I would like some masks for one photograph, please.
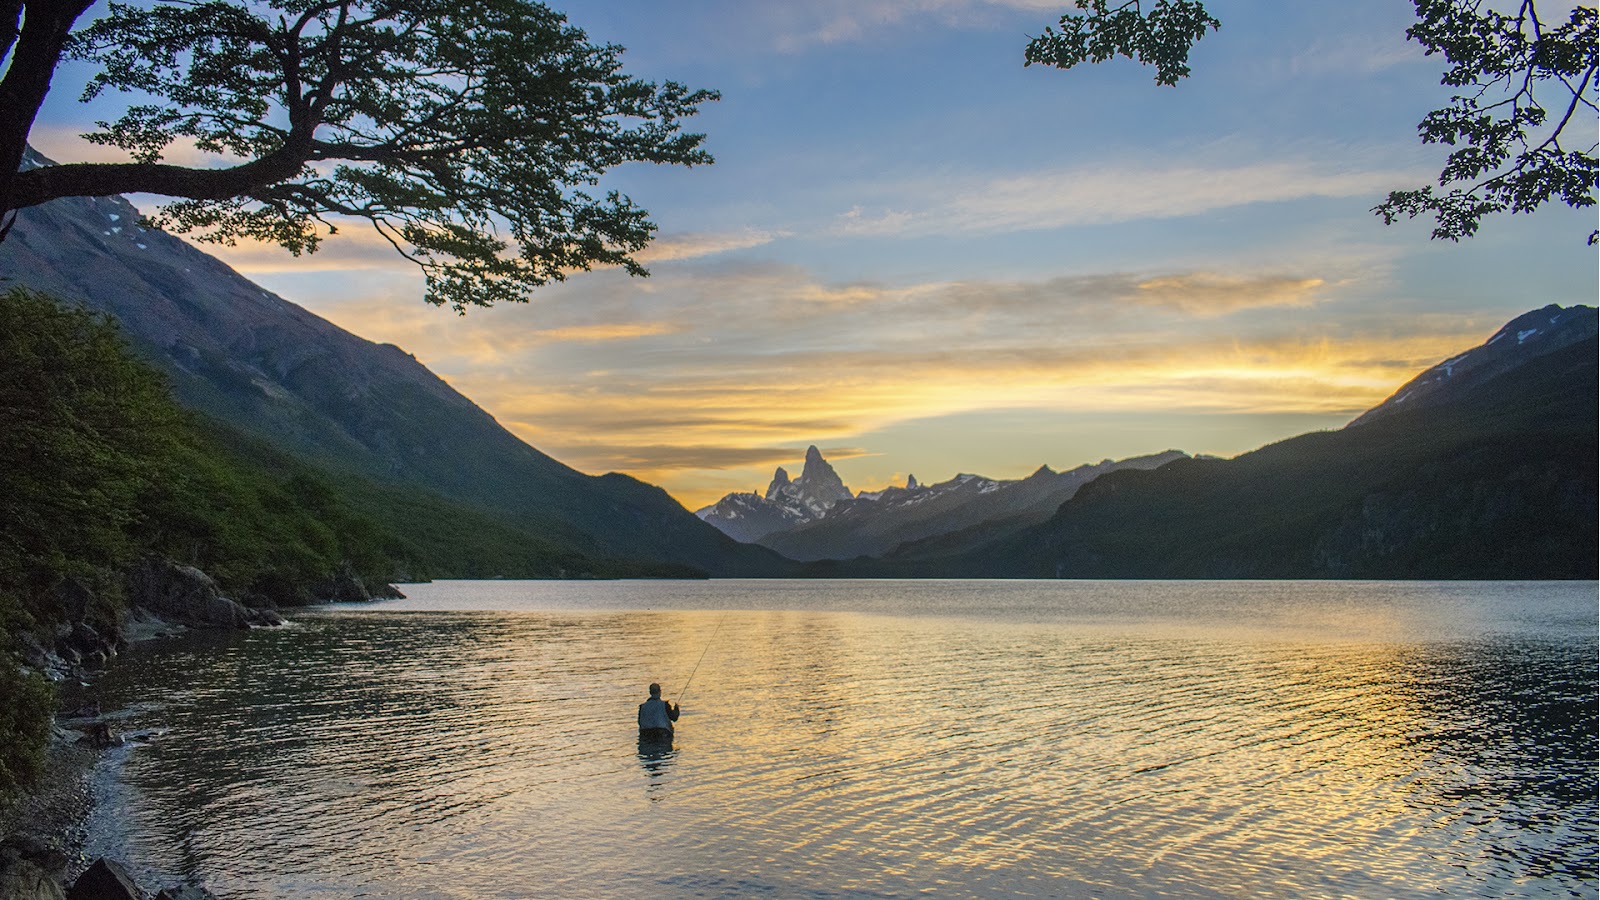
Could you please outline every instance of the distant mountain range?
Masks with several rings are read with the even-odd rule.
[[[695,514],[740,540],[756,542],[795,560],[810,561],[883,555],[906,543],[983,527],[990,536],[1001,531],[1014,531],[1044,520],[1081,487],[1103,474],[1125,468],[1154,468],[1189,455],[1175,450],[1118,461],[1106,460],[1057,473],[1045,465],[1023,480],[999,480],[963,473],[946,482],[923,486],[911,475],[906,486],[853,495],[814,445],[808,449],[801,477],[791,482],[784,468],[778,468],[764,496],[753,493],[732,493]]]
[[[1430,368],[1340,431],[1302,435],[1229,460],[1190,457],[1177,451],[1082,467],[1058,474],[1045,468],[1018,482],[964,475],[940,484],[851,496],[814,446],[808,451],[805,474],[791,484],[781,468],[766,495],[734,494],[696,514],[719,527],[808,564],[807,574],[844,577],[1165,578],[1595,578],[1597,562],[1596,310],[1552,305],[1517,317],[1483,343]],[[825,481],[831,488],[819,496],[806,488]]]
[[[1153,470],[1109,472],[1081,489],[1045,522],[1015,532],[951,542],[948,536],[903,546],[879,559],[825,566],[816,575],[1044,578],[1594,579],[1600,574],[1597,430],[1597,316],[1593,307],[1547,307],[1515,319],[1483,345],[1432,368],[1342,430],[1301,435],[1231,459],[1177,460]]]
[[[0,286],[23,285],[113,316],[140,352],[169,374],[176,396],[187,406],[336,472],[417,488],[478,508],[544,539],[589,557],[670,562],[718,575],[764,575],[787,571],[788,562],[767,549],[737,543],[698,519],[662,490],[622,474],[585,475],[532,448],[398,347],[363,340],[256,285],[178,237],[138,227],[139,212],[120,197],[61,200],[24,210],[0,250]]]

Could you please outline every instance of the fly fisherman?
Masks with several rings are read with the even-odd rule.
[[[661,700],[661,686],[657,683],[652,683],[649,687],[650,698],[640,705],[638,714],[639,736],[641,741],[671,742],[674,732],[673,723],[679,718],[680,710],[678,705]]]

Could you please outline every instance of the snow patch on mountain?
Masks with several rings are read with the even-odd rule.
[[[764,495],[735,493],[726,496],[716,503],[696,511],[696,515],[738,541],[753,542],[774,531],[784,530],[825,517],[837,503],[857,498],[813,444],[807,450],[801,476],[792,479],[784,467],[777,467]]]
[[[1593,306],[1562,307],[1553,304],[1524,314],[1510,321],[1481,345],[1429,368],[1405,384],[1388,399],[1355,419],[1348,425],[1357,426],[1388,415],[1404,406],[1408,409],[1449,401],[1451,397],[1546,354],[1557,351],[1596,334],[1597,313]]]
[[[791,479],[786,469],[778,467],[764,495],[752,492],[731,494],[696,514],[736,540],[759,543],[800,561],[882,554],[907,541],[963,529],[994,519],[1020,517],[1034,522],[1047,517],[1078,488],[1101,474],[1121,468],[1153,468],[1188,455],[1175,450],[1116,462],[1108,459],[1059,473],[1044,465],[1025,479],[1006,481],[965,472],[939,484],[926,485],[909,475],[904,486],[853,495],[815,447],[810,447],[801,477]]]

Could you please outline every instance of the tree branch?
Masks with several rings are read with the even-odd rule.
[[[17,173],[13,178],[11,208],[20,209],[68,196],[105,196],[137,192],[148,192],[195,200],[220,200],[253,193],[260,188],[298,175],[309,158],[282,151],[231,168],[199,169],[160,163],[83,163],[41,167]]]
[[[1561,120],[1553,130],[1548,138],[1535,149],[1541,149],[1557,141],[1559,137],[1569,122],[1579,104],[1579,100],[1583,99],[1581,93],[1574,92],[1572,100],[1569,104]],[[1596,74],[1596,66],[1591,65],[1580,84],[1580,88],[1586,88],[1588,83]]]

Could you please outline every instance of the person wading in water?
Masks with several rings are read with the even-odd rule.
[[[673,723],[679,718],[680,706],[661,700],[661,686],[657,683],[652,683],[649,687],[650,698],[640,705],[638,715],[639,735],[640,741],[663,742],[671,743],[674,733]]]

